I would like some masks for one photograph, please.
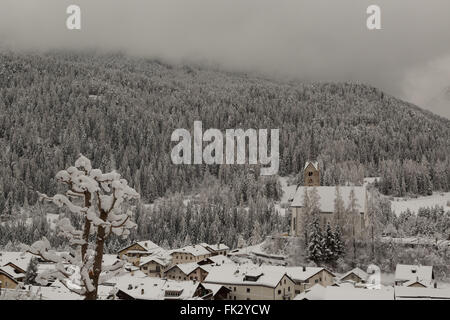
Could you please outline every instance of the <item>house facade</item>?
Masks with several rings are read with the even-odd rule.
[[[5,270],[5,268],[0,268],[0,288],[5,289],[14,289],[18,286],[19,282],[10,271],[11,270]]]
[[[171,267],[166,271],[164,276],[168,279],[177,280],[182,281],[193,280],[201,282],[205,279],[208,274],[208,266],[201,266],[196,263],[191,263],[187,264],[183,264],[175,265]]]
[[[118,251],[118,257],[123,260],[125,260],[131,263],[137,267],[140,263],[140,258],[147,257],[155,253],[163,250],[163,249],[151,241],[140,241],[132,244]]]
[[[333,285],[334,281],[335,275],[328,270],[324,268],[320,267],[287,267],[286,269],[289,277],[293,280],[295,284],[294,289],[294,294],[296,295],[301,293],[315,285],[319,284],[324,287]]]
[[[432,266],[415,265],[411,265],[397,264],[395,274],[395,286],[404,286],[419,287],[423,286],[430,287],[436,287],[436,283],[433,268]]]
[[[212,268],[204,281],[205,284],[216,284],[225,286],[229,289],[228,300],[292,300],[295,294],[295,283],[287,274],[285,269],[270,266],[252,267],[233,265],[225,265]]]
[[[192,245],[188,246],[178,249],[176,249],[171,252],[172,260],[172,264],[176,265],[177,264],[189,263],[198,262],[213,255],[211,251],[208,250],[204,247],[200,245]]]
[[[155,277],[162,278],[169,267],[170,266],[170,262],[166,260],[163,260],[163,258],[155,256],[151,256],[149,257],[145,257],[140,259],[139,269],[145,274],[150,277]]]

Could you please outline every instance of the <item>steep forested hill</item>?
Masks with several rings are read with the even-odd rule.
[[[322,165],[322,184],[329,184],[358,179],[359,174],[381,175],[385,178],[380,188],[384,193],[400,195],[406,193],[428,193],[433,189],[450,190],[450,121],[389,96],[374,88],[362,84],[340,83],[307,84],[295,83],[281,83],[249,76],[183,66],[170,66],[156,61],[130,58],[122,55],[71,54],[63,52],[41,55],[4,52],[0,56],[0,213],[9,213],[14,205],[37,200],[33,189],[52,194],[58,189],[53,177],[57,171],[71,165],[80,152],[92,159],[95,166],[107,169],[115,168],[131,181],[147,202],[172,191],[187,190],[208,171],[245,193],[246,183],[237,181],[246,177],[237,173],[241,168],[226,168],[198,166],[173,166],[170,159],[171,133],[175,128],[192,128],[194,120],[203,120],[203,128],[280,128],[280,175],[298,173],[308,158],[319,158]]]

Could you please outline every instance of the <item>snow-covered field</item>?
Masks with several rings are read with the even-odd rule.
[[[435,193],[431,196],[420,197],[416,198],[394,198],[391,202],[391,207],[393,212],[397,215],[408,210],[409,209],[413,213],[417,213],[420,208],[440,206],[444,207],[444,211],[450,211],[450,206],[447,205],[450,203],[450,192],[445,193]]]
[[[289,205],[289,200],[294,194],[296,190],[296,185],[288,185],[288,181],[289,177],[279,177],[279,181],[283,192],[283,194],[280,201],[274,205],[276,210],[278,211],[281,216],[283,216],[287,213],[287,209]]]

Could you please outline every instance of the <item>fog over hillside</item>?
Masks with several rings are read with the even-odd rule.
[[[76,1],[82,10],[82,30],[74,32],[65,29],[66,7],[73,2],[66,0],[2,0],[0,14],[0,42],[3,47],[23,49],[99,48],[106,50],[122,50],[141,57],[159,58],[172,63],[193,62],[218,67],[226,70],[258,73],[273,78],[288,79],[293,78],[305,81],[357,81],[369,84],[444,116],[450,117],[450,104],[437,102],[435,96],[450,84],[450,43],[447,39],[450,28],[450,2],[446,0],[379,0],[375,2],[382,8],[382,30],[370,31],[366,28],[366,9],[374,1],[363,0],[359,1],[349,0],[334,1],[316,0],[291,1],[251,0],[244,1],[238,0],[223,1],[215,0],[153,0],[149,1],[83,0]]]

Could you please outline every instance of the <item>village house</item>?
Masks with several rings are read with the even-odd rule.
[[[362,235],[369,222],[367,213],[368,209],[368,195],[366,186],[320,186],[320,173],[318,165],[315,163],[307,162],[304,171],[305,185],[297,188],[295,192],[290,205],[291,221],[291,225],[290,232],[292,236],[302,236],[304,229],[304,222],[305,192],[310,193],[316,191],[319,198],[319,220],[321,227],[325,227],[328,222],[333,226],[337,223],[337,218],[334,213],[335,211],[335,203],[338,188],[343,204],[344,208],[348,208],[350,203],[350,196],[352,192],[355,199],[355,205],[354,209],[358,214],[350,219],[347,217],[341,217],[341,219],[353,223],[356,235]]]
[[[14,289],[18,286],[19,282],[19,280],[15,277],[14,270],[13,268],[9,267],[0,267],[0,288],[13,289]]]
[[[148,276],[152,277],[156,277],[163,278],[164,274],[171,264],[170,255],[157,254],[150,256],[141,258],[140,260],[139,269]]]
[[[308,289],[316,284],[320,284],[325,287],[333,285],[334,281],[335,275],[328,270],[324,268],[320,267],[285,267],[287,274],[295,283],[294,290],[295,295],[296,295]]]
[[[207,249],[207,250],[211,252],[211,256],[220,255],[224,255],[225,257],[228,253],[230,249],[229,247],[224,244],[220,243],[212,245],[205,243],[200,243],[200,245]]]
[[[199,265],[212,265],[219,266],[221,265],[230,263],[234,263],[231,259],[226,256],[222,255],[214,255],[216,256],[211,256],[204,259],[198,262]]]
[[[203,297],[203,299],[208,300],[227,300],[228,295],[231,291],[230,289],[222,285],[213,284],[205,283],[200,284],[208,291],[208,294]]]
[[[341,282],[345,282],[348,281],[356,283],[366,283],[367,280],[369,276],[366,272],[361,269],[357,267],[353,269],[344,274],[340,279]]]
[[[202,245],[191,245],[179,249],[175,249],[170,253],[172,257],[172,264],[176,265],[177,264],[187,263],[198,262],[212,256],[212,252],[208,250]]]
[[[148,241],[142,241],[136,242],[118,251],[118,257],[123,260],[126,260],[136,266],[140,264],[140,260],[142,257],[146,257],[156,253],[156,252],[160,252],[165,249],[163,249],[151,241],[147,240]]]
[[[397,264],[395,274],[395,284],[396,286],[427,287],[436,287],[436,283],[432,266],[410,265]]]
[[[176,281],[150,277],[143,277],[124,276],[117,279],[117,282],[115,286],[117,289],[116,297],[120,299],[125,300],[179,300],[192,299],[196,297],[200,298],[201,297],[208,294],[208,291],[204,289],[199,282],[189,281]]]
[[[230,264],[223,265],[211,268],[208,275],[204,281],[205,284],[217,284],[225,286],[230,290],[227,300],[290,300],[294,297],[295,283],[287,274],[285,269],[273,266],[240,265]]]
[[[184,263],[182,264],[174,265],[168,269],[165,273],[165,277],[168,279],[178,280],[182,281],[191,280],[198,281],[202,282],[207,276],[211,266],[207,265],[200,265],[196,263]]]
[[[384,287],[377,290],[372,290],[361,288],[356,288],[350,284],[343,286],[333,286],[323,287],[321,284],[317,284],[303,292],[295,297],[294,300],[394,300],[395,298],[394,288],[390,287]]]
[[[428,288],[419,287],[395,286],[395,299],[398,300],[450,300],[450,288],[440,289],[426,287]]]

